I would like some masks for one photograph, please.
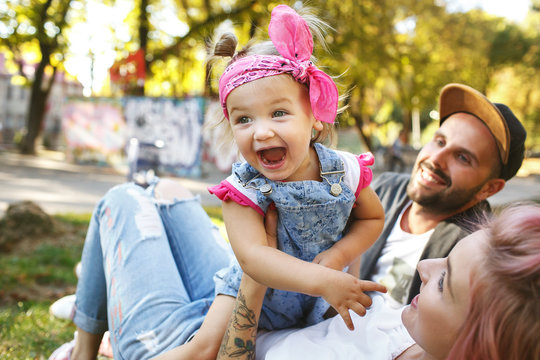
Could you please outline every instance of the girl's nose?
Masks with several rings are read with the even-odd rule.
[[[254,139],[260,141],[265,140],[274,136],[274,132],[272,128],[271,123],[263,120],[264,121],[256,121],[254,125]]]

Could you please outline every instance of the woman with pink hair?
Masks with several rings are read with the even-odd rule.
[[[540,360],[540,205],[522,204],[505,209],[498,217],[479,230],[460,241],[447,258],[424,260],[417,265],[422,281],[421,291],[408,306],[398,311],[388,309],[375,295],[373,306],[363,319],[351,313],[356,329],[350,332],[336,317],[305,329],[292,329],[256,334],[259,309],[266,288],[244,274],[237,302],[218,359],[242,358],[273,359],[390,359],[507,360]]]

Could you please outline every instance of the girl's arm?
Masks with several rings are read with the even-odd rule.
[[[376,283],[362,281],[349,274],[295,258],[277,249],[267,246],[266,235],[262,216],[249,207],[243,206],[231,201],[224,201],[223,206],[223,214],[230,242],[243,271],[256,281],[269,287],[277,289],[302,293],[313,296],[321,296],[340,313],[349,328],[353,328],[348,310],[350,309],[361,315],[365,314],[365,307],[371,306],[371,300],[363,291],[385,291],[384,287]]]
[[[384,211],[377,195],[370,187],[365,187],[359,194],[356,200],[356,206],[352,210],[349,222],[349,227],[344,237],[338,241],[329,249],[318,254],[313,261],[314,262],[336,270],[341,270],[348,266],[371,246],[378,238],[382,230],[384,223]]]

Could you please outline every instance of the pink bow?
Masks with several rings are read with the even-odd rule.
[[[226,118],[228,119],[228,112],[226,106],[226,100],[231,91],[244,84],[265,77],[288,73],[299,82],[309,86],[310,101],[313,114],[318,121],[333,123],[337,113],[338,99],[338,92],[335,83],[327,74],[320,70],[309,60],[313,51],[313,39],[307,23],[292,9],[285,5],[278,5],[273,9],[268,31],[271,40],[277,50],[282,56],[264,55],[252,55],[241,58],[229,65],[220,78],[219,85],[220,102]]]

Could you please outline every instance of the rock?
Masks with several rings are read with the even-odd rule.
[[[56,221],[41,209],[38,205],[31,201],[21,201],[23,202],[14,203],[9,206],[0,224],[0,249],[4,251],[8,251],[14,247],[18,241],[27,238],[32,237],[37,239],[41,236],[54,234],[57,230]]]

